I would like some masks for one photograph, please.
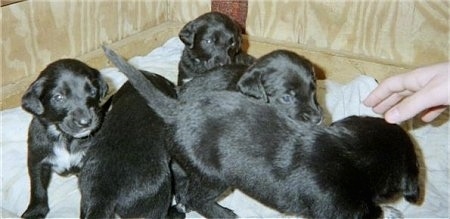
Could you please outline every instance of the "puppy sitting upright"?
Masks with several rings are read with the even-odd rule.
[[[215,67],[233,63],[239,63],[248,65],[254,63],[254,58],[243,52],[241,48],[242,41],[241,30],[240,26],[229,17],[218,12],[210,12],[200,16],[192,21],[188,22],[181,30],[179,34],[179,38],[185,45],[179,64],[179,68],[178,85],[182,85],[183,83],[204,72]]]
[[[71,59],[61,59],[50,64],[42,71],[38,77],[30,86],[22,98],[22,108],[33,115],[28,134],[28,170],[30,178],[31,191],[30,202],[27,209],[22,216],[26,218],[33,217],[45,217],[49,210],[47,192],[52,170],[59,174],[66,174],[78,171],[82,165],[81,161],[86,149],[85,142],[89,140],[87,137],[100,126],[103,115],[99,100],[107,94],[108,87],[98,71],[77,60]]]

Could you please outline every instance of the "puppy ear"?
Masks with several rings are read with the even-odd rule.
[[[179,37],[182,42],[188,47],[192,49],[194,45],[195,29],[195,23],[192,21],[190,21],[183,27],[179,33]]]
[[[22,97],[22,103],[21,105],[24,110],[32,114],[36,115],[40,115],[44,112],[44,108],[40,100],[40,97],[42,93],[43,89],[43,85],[45,80],[44,78],[40,78],[31,84],[30,86]]]
[[[237,35],[236,40],[237,40],[235,48],[236,48],[236,53],[238,53],[242,51],[242,42],[243,40],[241,35]]]
[[[233,21],[235,28],[236,32],[241,36],[243,34],[245,34],[245,28],[238,22],[234,20]]]
[[[99,79],[99,84],[100,89],[99,91],[101,99],[102,97],[103,99],[106,95],[109,89],[109,87],[105,79],[104,79],[101,75]]]
[[[98,78],[97,78],[94,83],[96,87],[97,86],[99,90],[100,98],[101,98],[105,97],[108,91],[109,87],[106,81],[102,75],[98,70],[94,68],[90,68],[92,72],[96,75],[98,75]]]
[[[268,102],[269,100],[264,89],[262,77],[263,77],[263,73],[257,69],[253,68],[251,68],[251,69],[244,73],[239,80],[237,85],[240,92],[248,96],[255,97],[253,98],[264,100],[262,101]]]

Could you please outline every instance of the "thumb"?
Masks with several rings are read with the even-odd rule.
[[[442,113],[446,110],[448,110],[448,106],[437,106],[439,107],[434,107],[430,109],[429,109],[421,116],[422,121],[426,122],[430,122],[436,118]]]

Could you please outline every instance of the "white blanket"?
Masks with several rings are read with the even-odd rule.
[[[424,124],[417,120],[410,121],[405,126],[420,147],[426,167],[426,183],[425,200],[421,206],[411,205],[402,200],[392,205],[402,211],[406,217],[425,218],[448,218],[449,212],[448,192],[449,188],[449,141],[448,137],[449,131],[449,117],[448,112],[431,124]],[[1,188],[1,217],[19,217],[26,208],[29,200],[29,182],[26,165],[27,147],[26,143],[28,126],[31,119],[30,115],[19,108],[1,111],[1,159]],[[378,116],[360,103],[377,84],[373,78],[361,75],[349,83],[343,85],[327,80],[319,81],[319,100],[325,111],[326,122],[331,122],[350,115],[365,115]],[[79,214],[80,193],[77,188],[77,177],[62,177],[54,174],[48,191],[50,210],[48,217],[69,218],[77,218]],[[175,83],[177,74],[177,64],[184,45],[176,38],[172,38],[163,45],[145,56],[132,58],[130,62],[138,68],[161,74]],[[236,190],[219,203],[234,210],[239,216],[247,218],[251,217],[264,218],[287,217],[262,205]],[[107,79],[112,90],[117,90],[127,79],[115,68],[107,68],[101,70]],[[195,212],[190,212],[187,217],[201,217]]]

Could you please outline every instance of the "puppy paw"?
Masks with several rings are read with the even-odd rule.
[[[178,205],[174,206],[171,206],[169,209],[167,216],[167,218],[172,219],[184,219],[186,216],[184,209],[180,209]]]
[[[383,213],[382,218],[387,219],[400,219],[404,218],[403,213],[399,210],[393,207],[389,206],[382,206]]]
[[[45,217],[49,211],[49,207],[47,205],[43,204],[40,204],[36,205],[30,205],[27,209],[22,215],[21,217],[24,218],[45,218]]]
[[[184,207],[186,206],[180,203],[178,203],[174,206],[171,207],[173,208],[177,208],[175,209],[179,212],[182,212],[187,213],[188,210],[186,209],[188,208]]]

